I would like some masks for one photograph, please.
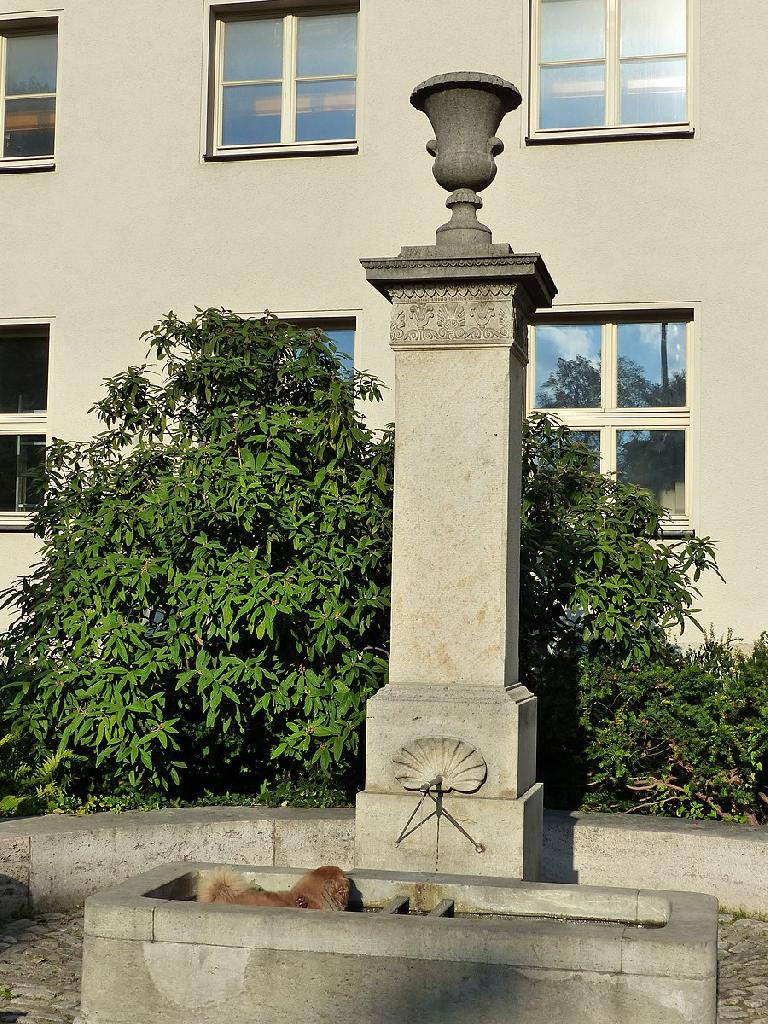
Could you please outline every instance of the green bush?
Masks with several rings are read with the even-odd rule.
[[[523,676],[544,686],[551,667],[588,653],[592,657],[604,656],[624,665],[643,664],[668,650],[670,627],[682,631],[691,623],[697,625],[694,598],[699,595],[696,584],[703,572],[717,570],[710,538],[692,538],[671,544],[657,540],[664,511],[648,491],[597,473],[592,451],[573,440],[568,428],[539,413],[525,423],[523,443],[523,491],[521,532],[521,661]]]
[[[582,756],[588,782],[584,806],[596,809],[620,809],[693,818],[714,818],[755,824],[768,820],[768,646],[768,634],[764,634],[748,656],[710,638],[700,649],[689,652],[672,651],[660,663],[623,671],[605,661],[582,661],[579,685],[579,721],[585,740]]]
[[[657,713],[649,717],[648,749],[679,744],[677,714],[684,715],[695,690],[696,670],[676,654],[668,636],[671,628],[682,633],[688,625],[699,627],[696,617],[697,582],[704,571],[718,572],[710,538],[692,538],[669,544],[658,539],[663,510],[649,492],[600,475],[595,469],[593,452],[574,441],[568,429],[547,416],[534,415],[524,429],[521,579],[521,677],[538,696],[538,771],[549,807],[634,807],[631,793],[625,787],[629,778],[639,779],[635,763],[644,763],[636,739],[624,735],[623,702],[639,699],[639,691],[659,674],[669,683],[667,718]],[[686,801],[667,800],[668,792],[659,799],[636,800],[640,810],[676,813]],[[687,675],[678,694],[670,682],[678,671]],[[743,722],[745,750],[752,741],[751,726]],[[702,749],[698,766],[705,772],[707,753]],[[697,813],[693,800],[685,805],[691,813]],[[616,761],[624,755],[622,773]],[[754,810],[755,792],[748,802]]]
[[[258,793],[265,780],[304,778],[310,772],[342,782],[357,773],[359,733],[367,698],[381,685],[385,674],[391,533],[392,437],[368,430],[355,402],[380,399],[377,383],[366,374],[350,374],[324,335],[272,319],[243,319],[225,311],[207,310],[187,324],[170,313],[147,336],[156,365],[131,368],[106,382],[106,396],[94,407],[104,428],[90,443],[54,442],[48,459],[46,493],[35,518],[35,531],[43,538],[42,559],[22,584],[5,591],[1,603],[15,611],[15,622],[0,642],[10,719],[48,753],[71,748],[72,793],[78,797],[130,788],[196,795],[204,788]]]
[[[107,382],[106,396],[95,408],[105,429],[83,445],[55,441],[48,462],[47,492],[34,522],[44,542],[41,562],[26,580],[5,592],[1,601],[17,613],[12,629],[0,642],[9,721],[48,755],[71,748],[69,795],[58,804],[73,810],[123,809],[197,798],[323,805],[347,799],[361,779],[359,745],[366,700],[384,680],[389,603],[393,439],[367,430],[354,402],[380,398],[374,379],[346,371],[327,338],[272,319],[248,320],[210,309],[187,324],[170,314],[147,335],[159,367],[134,367]],[[600,476],[588,448],[574,443],[566,428],[543,416],[533,416],[524,432],[521,574],[521,677],[539,696],[540,771],[551,805],[577,805],[584,798],[629,804],[624,782],[612,789],[608,770],[622,745],[609,729],[610,716],[654,664],[672,666],[666,629],[695,621],[695,582],[702,571],[716,570],[712,543],[706,538],[665,545],[656,539],[662,510],[648,493]],[[648,796],[643,809],[678,810],[673,801],[653,803]],[[626,740],[626,778],[639,751]],[[653,728],[672,730],[673,722],[657,714]]]
[[[17,729],[0,736],[0,817],[21,815],[40,814],[57,809],[65,799],[62,781],[64,767],[69,758],[69,752],[64,750],[52,755],[44,756],[35,751]]]

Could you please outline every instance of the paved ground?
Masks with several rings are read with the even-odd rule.
[[[744,1024],[768,1024],[768,923],[747,918],[734,920],[730,915],[722,914],[720,918],[719,947],[720,953],[718,1020],[723,1024],[729,1021],[738,1021]]]
[[[78,1010],[82,932],[82,909],[61,914],[37,915],[34,920],[25,919],[0,923],[0,1024],[72,1024]],[[720,981],[718,1021],[722,1024],[733,1020],[743,1024],[768,1024],[768,923],[750,919],[735,919],[725,914],[720,916]]]
[[[0,922],[0,1024],[71,1024],[77,1014],[79,1003],[80,969],[82,938],[82,908],[62,914],[36,915],[34,920],[24,919]]]

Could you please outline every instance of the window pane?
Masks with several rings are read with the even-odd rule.
[[[672,59],[670,60],[630,62],[621,64],[621,124],[648,124],[686,121],[686,59]]]
[[[540,110],[539,127],[544,128],[571,128],[595,126],[603,126],[605,119],[605,69],[603,63],[597,65],[544,67],[540,68]]]
[[[16,36],[12,35],[7,37],[6,96],[34,93],[51,93],[56,91],[57,50],[57,34],[53,33],[25,36]]]
[[[535,330],[535,356],[536,406],[540,408],[572,408],[599,407],[601,403],[601,343],[602,331],[600,325],[538,325]]]
[[[618,326],[618,404],[622,407],[677,407],[686,405],[686,325],[682,323],[646,323],[642,324],[622,324]]]
[[[349,357],[349,361],[346,366],[351,367],[354,356],[354,342],[355,332],[354,328],[328,328],[323,331],[329,339],[333,342],[338,350]]]
[[[685,432],[681,430],[622,430],[617,432],[617,478],[622,482],[636,484],[649,490],[671,514],[685,515]]]
[[[280,142],[281,130],[281,85],[260,85],[258,86],[228,86],[224,88],[222,118],[222,145],[256,145]]]
[[[24,99],[7,100],[5,110],[5,123],[3,155],[8,156],[32,157],[52,155],[54,147],[55,116],[55,98],[45,99]]]
[[[48,342],[46,338],[38,337],[26,337],[0,336],[0,413],[26,413],[46,410],[47,401],[48,353]]]
[[[282,19],[275,20],[235,21],[225,23],[224,38],[224,81],[245,81],[263,79],[282,79],[283,27]]]
[[[301,82],[297,83],[297,94],[296,141],[328,140],[333,139],[355,139],[355,83],[352,79],[339,81]]]
[[[30,478],[30,473],[44,462],[45,454],[45,437],[41,435],[0,435],[0,511],[30,511],[40,502],[40,486]]]
[[[621,56],[648,56],[667,53],[687,53],[686,10],[686,0],[621,0]]]
[[[541,62],[602,58],[605,52],[605,0],[541,0]]]
[[[586,446],[594,455],[593,464],[593,469],[598,473],[600,468],[600,431],[594,430],[576,430],[570,429],[571,438],[575,441]]]
[[[357,26],[357,14],[338,15],[300,18],[298,22],[298,42],[297,75],[301,77],[317,77],[329,75],[352,75],[356,74]]]

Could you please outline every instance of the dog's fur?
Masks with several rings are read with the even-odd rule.
[[[337,866],[323,866],[302,876],[290,890],[272,891],[248,887],[237,873],[225,870],[213,873],[204,882],[198,895],[198,901],[205,903],[225,903],[259,907],[288,907],[308,909],[338,911],[346,909],[350,885],[348,877]]]

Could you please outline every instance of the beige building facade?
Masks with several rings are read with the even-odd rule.
[[[768,627],[768,465],[764,406],[768,364],[763,317],[754,301],[768,254],[762,53],[768,33],[768,4],[754,0],[621,0],[233,0],[63,0],[53,9],[31,0],[0,0],[0,582],[8,582],[33,562],[37,543],[25,528],[33,500],[23,477],[47,437],[86,438],[97,428],[87,411],[99,394],[100,380],[146,355],[139,335],[170,309],[189,317],[197,306],[222,305],[242,313],[277,312],[354,333],[354,362],[392,383],[388,303],[366,283],[359,258],[396,254],[402,245],[430,244],[445,214],[424,147],[429,126],[407,102],[413,85],[437,73],[472,69],[500,75],[520,87],[525,103],[502,123],[503,153],[481,217],[515,251],[543,253],[560,293],[532,330],[527,402],[558,413],[592,445],[603,469],[651,487],[669,510],[668,531],[714,537],[725,582],[704,582],[701,620],[750,642]],[[393,418],[391,394],[375,414],[379,424]]]

